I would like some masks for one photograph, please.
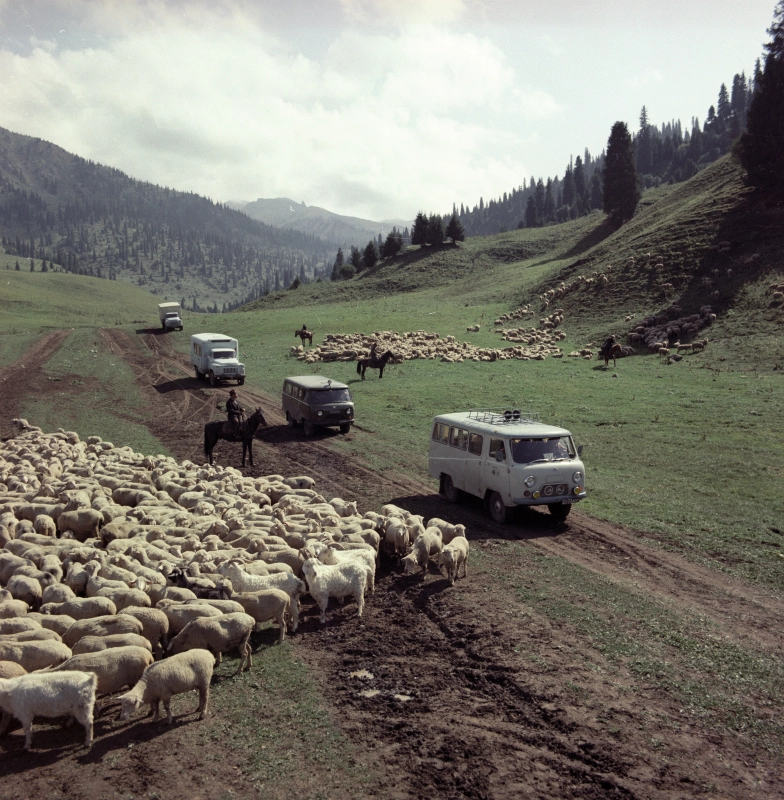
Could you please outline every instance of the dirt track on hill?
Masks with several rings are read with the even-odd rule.
[[[425,581],[400,575],[394,565],[383,564],[362,620],[357,620],[353,603],[329,611],[329,624],[322,628],[312,606],[305,605],[301,629],[293,638],[297,654],[311,666],[337,721],[356,748],[359,762],[371,764],[381,777],[366,792],[378,798],[577,798],[784,797],[784,771],[752,739],[709,729],[709,721],[685,714],[667,692],[633,677],[621,666],[609,664],[586,637],[530,608],[508,605],[509,589],[500,578],[529,562],[533,551],[564,558],[615,582],[630,586],[669,607],[714,619],[731,640],[779,654],[784,610],[783,598],[736,581],[657,546],[652,535],[628,530],[576,513],[555,527],[547,515],[533,512],[509,527],[492,524],[477,501],[450,508],[429,484],[406,475],[379,473],[333,449],[330,433],[306,441],[300,430],[286,428],[277,400],[244,386],[237,390],[245,408],[261,407],[270,426],[259,431],[252,474],[312,475],[323,494],[357,500],[364,511],[392,501],[426,517],[437,516],[466,523],[472,547],[482,551],[481,567],[469,566],[469,576],[453,588],[433,571]],[[45,749],[29,756],[21,754],[17,734],[0,770],[0,797],[67,796],[94,800],[116,786],[117,795],[158,791],[160,796],[216,797],[228,781],[235,797],[258,796],[229,753],[220,753],[230,780],[224,781],[206,766],[204,745],[192,753],[190,724],[153,737],[146,722],[124,728],[108,723],[96,729],[98,753],[132,747],[132,754],[110,772],[101,758]],[[148,428],[179,457],[202,462],[202,429],[226,395],[191,376],[187,361],[170,347],[170,338],[151,331],[133,337],[117,329],[101,332],[104,345],[131,365],[149,402]],[[22,363],[40,365],[64,340],[53,333]],[[238,446],[220,443],[215,453],[218,462],[239,466]],[[0,401],[3,417],[12,416],[21,396],[10,393]],[[24,775],[24,790],[10,791],[18,775]],[[183,786],[175,778],[185,765],[189,773]],[[44,735],[36,747],[57,746]],[[39,393],[49,388],[45,379],[34,384]],[[200,725],[219,725],[214,716]]]

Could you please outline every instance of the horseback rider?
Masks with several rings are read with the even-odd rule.
[[[602,347],[599,354],[603,357],[609,355],[610,352],[613,345],[617,343],[614,335],[612,335],[607,338]]]
[[[374,360],[374,361],[378,359],[377,349],[378,345],[377,341],[374,341],[371,346],[370,353],[370,359]]]
[[[240,432],[244,416],[245,409],[241,407],[237,398],[237,392],[233,388],[230,392],[230,398],[226,402],[226,409],[228,416],[228,420],[235,434]]]

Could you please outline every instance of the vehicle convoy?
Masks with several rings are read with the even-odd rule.
[[[347,385],[318,375],[287,377],[284,382],[282,397],[282,405],[288,425],[292,427],[302,422],[305,436],[312,436],[318,427],[339,427],[340,433],[348,434],[354,421],[354,407],[353,398]]]
[[[582,448],[576,449],[569,430],[541,423],[537,415],[514,410],[490,409],[477,409],[466,412],[439,415],[434,417],[429,450],[429,475],[439,479],[441,492],[450,502],[456,502],[462,492],[482,498],[493,520],[500,523],[507,522],[516,506],[547,505],[550,514],[557,520],[565,520],[573,504],[586,497],[584,465],[580,459]]]
[[[236,380],[238,385],[243,385],[245,380],[245,367],[238,359],[238,341],[233,338],[215,333],[203,333],[190,336],[190,360],[195,369],[196,378],[208,378],[211,386],[215,386],[219,381]]]
[[[183,330],[182,311],[180,303],[174,302],[166,302],[158,305],[160,322],[162,330]]]

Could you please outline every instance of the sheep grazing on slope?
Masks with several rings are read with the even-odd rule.
[[[321,614],[320,618],[322,623],[326,624],[326,611],[330,597],[341,598],[352,595],[358,605],[358,616],[361,617],[364,609],[364,595],[367,584],[367,569],[365,565],[358,562],[350,562],[331,565],[322,564],[315,558],[309,558],[303,564],[303,574],[307,582],[309,592],[319,606]]]
[[[121,704],[120,721],[127,722],[132,712],[144,704],[149,704],[154,713],[153,722],[158,721],[160,700],[162,700],[167,714],[169,726],[174,721],[170,706],[171,697],[196,689],[199,693],[199,720],[203,719],[206,713],[209,699],[209,688],[214,666],[213,654],[204,649],[193,649],[186,652],[173,655],[165,660],[149,666],[133,689],[119,697]]]
[[[252,656],[249,638],[256,624],[255,618],[245,613],[229,613],[216,618],[195,619],[183,628],[181,632],[169,643],[168,650],[176,654],[191,649],[206,649],[216,653],[217,665],[221,665],[222,653],[237,647],[240,657],[240,663],[236,675],[244,669],[250,670],[252,666]]]
[[[76,671],[94,673],[98,679],[96,691],[98,695],[112,694],[126,687],[135,685],[145,670],[154,660],[151,652],[143,647],[125,646],[74,655],[50,671],[54,672],[78,670]]]
[[[442,570],[445,569],[451,585],[454,585],[455,580],[459,577],[460,566],[463,565],[464,577],[467,577],[467,564],[469,548],[468,540],[465,537],[459,536],[453,539],[450,543],[445,545],[439,557],[439,565]]]
[[[86,734],[85,747],[91,747],[93,739],[93,712],[96,695],[97,677],[93,674],[72,671],[61,674],[43,673],[0,680],[0,707],[3,711],[3,718],[0,724],[0,735],[4,734],[13,715],[21,722],[25,733],[25,750],[29,750],[32,742],[32,724],[35,717],[40,716],[49,718],[67,716],[74,718],[84,726]]]

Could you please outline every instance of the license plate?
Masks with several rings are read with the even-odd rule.
[[[561,500],[561,504],[574,504],[579,502],[579,500],[575,498],[569,498]]]

